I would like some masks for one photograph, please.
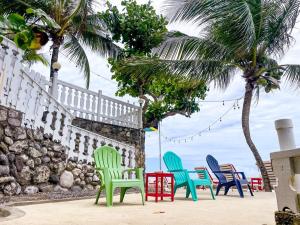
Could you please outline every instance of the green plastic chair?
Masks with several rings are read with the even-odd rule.
[[[120,202],[123,202],[126,191],[130,188],[135,187],[139,188],[141,192],[143,206],[144,204],[144,189],[143,170],[142,168],[128,169],[124,170],[121,165],[121,156],[118,151],[111,147],[107,146],[104,146],[99,148],[94,151],[94,157],[96,168],[95,168],[99,175],[100,175],[101,185],[97,194],[95,204],[97,204],[101,193],[105,188],[106,198],[106,206],[113,206],[113,196],[115,188],[120,188]],[[125,172],[129,173],[130,172],[135,171],[136,179],[123,179],[122,177]]]
[[[196,187],[199,186],[208,186],[210,189],[211,195],[214,200],[215,198],[213,191],[213,186],[206,170],[201,170],[189,171],[185,169],[183,169],[182,162],[179,156],[178,156],[174,153],[169,151],[164,154],[163,159],[168,171],[174,174],[175,185],[174,189],[174,193],[175,195],[177,189],[181,187],[186,187],[186,197],[187,199],[191,193],[193,201],[197,201],[198,199],[196,191]],[[202,174],[203,179],[191,179],[189,175],[191,173],[195,173]]]

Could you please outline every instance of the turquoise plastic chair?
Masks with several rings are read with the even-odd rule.
[[[210,178],[206,170],[201,170],[189,171],[185,169],[183,169],[182,162],[179,156],[178,156],[174,153],[169,151],[164,154],[163,159],[168,171],[174,174],[175,185],[174,189],[174,193],[175,195],[177,189],[181,187],[186,187],[186,197],[187,199],[191,193],[193,201],[197,201],[198,199],[196,191],[196,187],[199,186],[208,186],[210,189],[211,195],[214,200],[215,198],[213,191],[213,186],[211,182]],[[189,175],[191,173],[200,173],[205,178],[203,179],[191,179]]]

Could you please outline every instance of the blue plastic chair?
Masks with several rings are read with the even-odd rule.
[[[253,196],[253,193],[244,173],[245,172],[237,172],[230,170],[221,170],[217,160],[212,156],[211,155],[207,155],[206,160],[211,170],[215,175],[219,181],[219,183],[216,190],[216,194],[217,196],[219,192],[222,187],[225,187],[225,191],[224,195],[227,195],[228,192],[231,187],[236,186],[240,196],[242,199],[244,196],[242,186],[247,185],[250,192],[251,196]],[[228,181],[226,178],[224,174],[231,174],[234,180]],[[237,178],[236,174],[241,174],[242,178],[240,179]]]
[[[177,189],[181,187],[186,187],[186,198],[188,198],[190,194],[192,195],[192,199],[195,201],[199,200],[198,199],[196,191],[196,187],[199,186],[208,186],[210,189],[212,198],[215,199],[213,192],[213,187],[210,179],[208,174],[206,170],[201,170],[189,171],[185,169],[183,169],[182,162],[179,156],[178,156],[174,153],[169,151],[164,154],[163,159],[166,166],[169,172],[173,173],[175,182],[174,193],[175,194]],[[191,173],[196,173],[200,174],[205,178],[203,179],[191,179],[189,175]]]

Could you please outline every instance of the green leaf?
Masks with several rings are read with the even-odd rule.
[[[0,36],[0,44],[3,40],[3,36]]]
[[[14,13],[10,14],[7,18],[7,19],[9,23],[10,27],[17,28],[21,27],[22,26],[26,26],[26,23],[24,17],[16,13]]]

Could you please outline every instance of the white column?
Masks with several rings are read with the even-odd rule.
[[[292,120],[288,119],[283,119],[275,121],[275,126],[277,131],[280,147],[280,148],[282,151],[287,150],[291,150],[296,148],[295,140],[294,135],[293,128],[293,124]]]
[[[53,73],[53,77],[51,79],[51,84],[50,93],[53,98],[57,99],[58,95],[58,85],[57,81],[58,77],[58,71],[56,71]]]

